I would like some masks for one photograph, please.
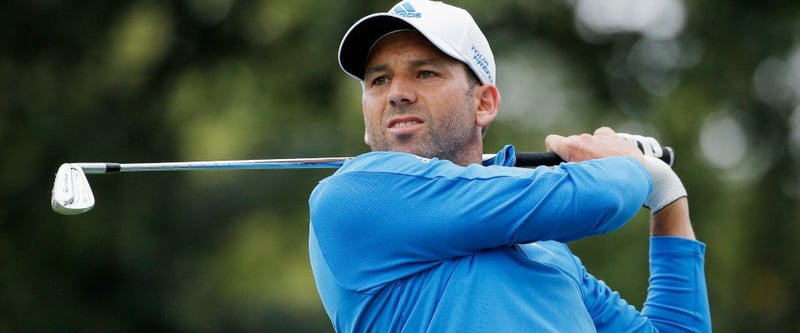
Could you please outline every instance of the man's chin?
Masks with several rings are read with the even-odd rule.
[[[390,151],[407,153],[430,158],[430,152],[417,146],[407,145],[393,145],[383,150]]]

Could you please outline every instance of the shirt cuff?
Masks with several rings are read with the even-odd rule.
[[[675,255],[679,254],[704,256],[706,245],[699,241],[681,237],[669,236],[652,236],[650,239],[650,255]]]

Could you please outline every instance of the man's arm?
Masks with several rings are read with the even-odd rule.
[[[711,320],[704,269],[705,244],[696,241],[689,217],[688,200],[684,195],[676,199],[664,199],[669,203],[664,206],[658,205],[658,210],[651,216],[650,273],[647,299],[640,315],[621,301],[616,293],[612,292],[603,284],[595,281],[588,273],[584,280],[587,298],[587,306],[594,319],[599,331],[615,332],[635,328],[647,328],[647,331],[711,332]]]
[[[594,134],[565,137],[553,135],[547,137],[546,142],[548,149],[555,152],[566,161],[579,161],[608,156],[627,155],[637,157],[649,171],[653,187],[644,204],[651,209],[650,280],[647,299],[640,316],[619,300],[617,295],[601,283],[586,283],[588,293],[587,306],[595,319],[599,331],[617,331],[643,325],[661,331],[711,332],[711,323],[704,269],[704,259],[705,245],[696,241],[690,220],[686,192],[677,175],[664,163],[656,159],[643,156],[636,149],[630,150],[631,145],[618,140],[612,129],[600,127]],[[585,281],[591,282],[596,280],[587,274]]]
[[[362,155],[348,162],[333,176],[325,179],[316,187],[309,200],[312,230],[315,234],[332,270],[342,285],[354,290],[366,290],[398,276],[406,276],[438,265],[438,260],[466,255],[485,249],[543,240],[556,240],[564,242],[612,231],[622,226],[638,211],[649,190],[647,171],[631,158],[612,158],[584,163],[567,163],[554,168],[528,169],[472,165],[464,168],[445,161],[421,159],[410,154],[375,152]]]
[[[669,236],[680,237],[695,240],[695,235],[690,220],[689,214],[688,201],[686,197],[682,197],[655,214],[651,217],[650,236]]]
[[[583,275],[582,284],[585,304],[593,319],[598,332],[618,332],[625,331],[648,332],[711,332],[711,321],[704,270],[704,259],[705,245],[697,241],[681,237],[667,236],[651,237],[650,258],[650,276],[647,298],[641,312],[626,303],[619,294],[581,268]]]

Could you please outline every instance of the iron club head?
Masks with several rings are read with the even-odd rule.
[[[83,213],[90,210],[94,207],[95,201],[94,197],[82,167],[78,164],[65,163],[60,166],[56,174],[51,199],[51,206],[54,211],[63,215],[75,215]]]

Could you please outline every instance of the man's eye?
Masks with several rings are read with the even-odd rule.
[[[372,80],[372,85],[381,85],[385,84],[389,82],[389,78],[386,76],[381,76]]]
[[[436,76],[436,73],[435,73],[431,71],[422,71],[419,73],[419,77],[424,78],[431,78]]]

